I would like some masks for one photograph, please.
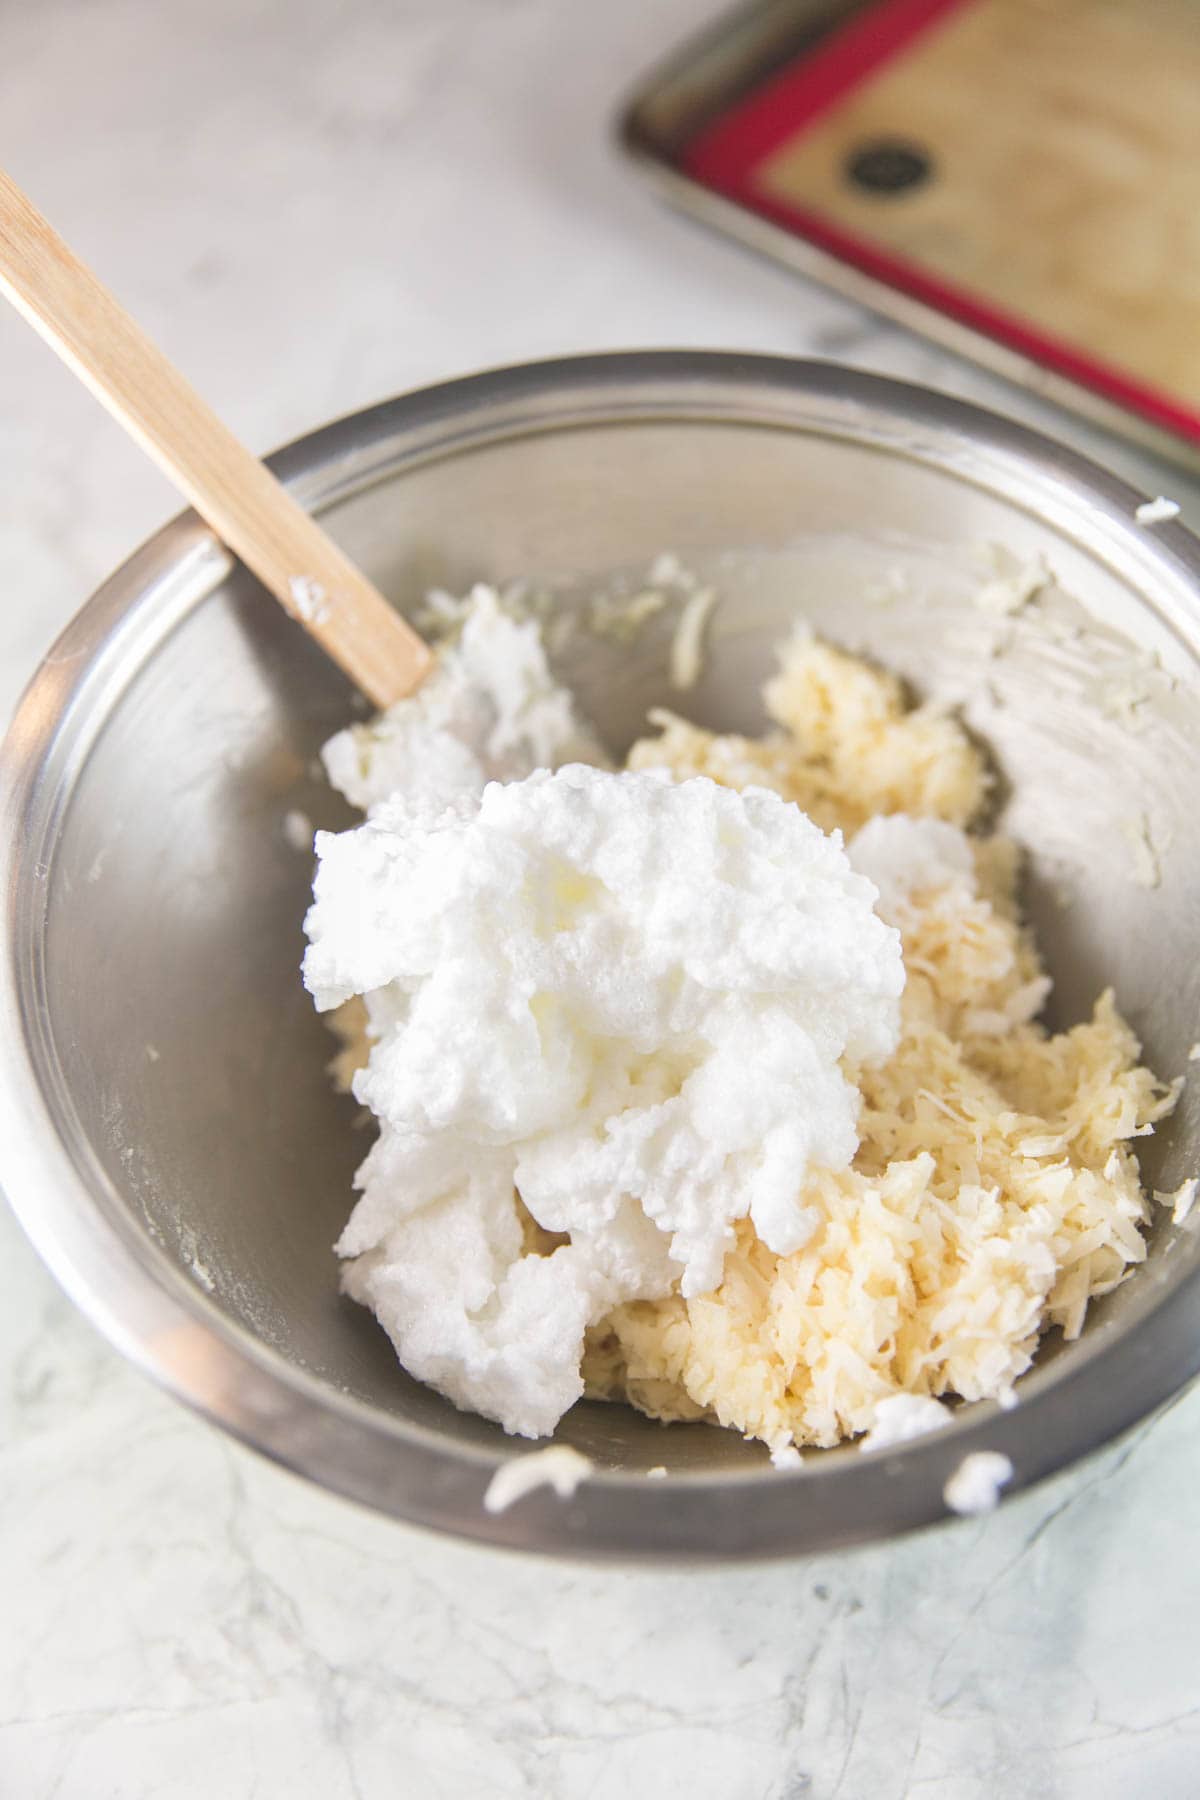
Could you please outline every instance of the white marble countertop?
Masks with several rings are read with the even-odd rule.
[[[625,1794],[861,1800],[1188,1800],[1200,1790],[1200,1389],[1086,1465],[976,1521],[855,1554],[782,1568],[664,1575],[542,1566],[420,1536],[325,1496],[253,1457],[155,1391],[93,1335],[0,1212],[0,1793],[15,1800],[273,1800]],[[155,8],[136,0],[46,0],[6,11],[0,101],[7,164],[247,440],[262,448],[390,392],[479,365],[570,350],[675,343],[819,353],[902,374],[1022,412],[1095,447],[1099,441],[918,342],[662,213],[614,158],[605,135],[616,94],[697,21],[696,0],[342,0],[190,0]],[[8,708],[39,653],[100,577],[176,506],[165,485],[12,316],[0,316],[0,446],[6,507],[0,546],[0,707]],[[1195,506],[1197,489],[1107,445],[1106,458]]]

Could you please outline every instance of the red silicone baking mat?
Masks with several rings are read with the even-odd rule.
[[[687,180],[756,214],[863,274],[1192,445],[1200,445],[1200,6],[1193,0],[873,0],[809,42],[672,146],[670,155]]]

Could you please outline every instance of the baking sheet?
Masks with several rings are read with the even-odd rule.
[[[622,142],[676,203],[957,350],[1195,468],[1200,460],[1200,7],[1180,0],[879,0],[849,5],[793,1],[743,11],[691,45],[642,88],[623,117]]]

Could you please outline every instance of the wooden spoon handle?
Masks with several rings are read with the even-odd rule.
[[[0,170],[0,289],[151,457],[216,533],[377,706],[385,706],[413,691],[431,666],[432,656],[424,643],[263,465],[228,430],[13,183]]]

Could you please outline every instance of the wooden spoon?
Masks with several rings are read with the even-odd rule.
[[[229,432],[86,266],[80,262],[17,186],[0,170],[0,289],[157,464],[220,538],[377,706],[385,707],[413,691],[433,664],[428,647],[255,456]]]

